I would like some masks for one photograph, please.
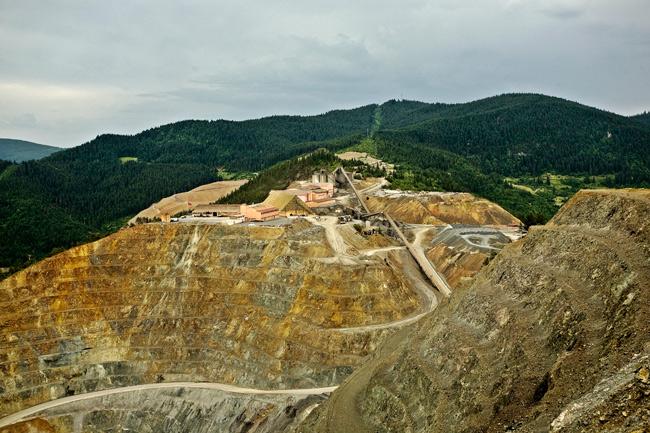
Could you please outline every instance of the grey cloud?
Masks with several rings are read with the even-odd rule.
[[[398,97],[431,101],[460,102],[509,91],[532,91],[548,93],[627,114],[650,108],[650,23],[650,3],[645,0],[489,0],[478,2],[470,0],[361,0],[356,2],[329,0],[268,2],[264,0],[163,2],[148,0],[133,2],[72,1],[54,2],[0,0],[0,136],[10,136],[64,146],[77,145],[103,132],[132,133],[167,122],[190,118],[249,118],[272,114],[312,114],[335,108],[352,107]],[[32,113],[38,122],[14,122],[22,113]]]
[[[574,19],[579,17],[583,15],[584,11],[583,9],[572,7],[558,7],[554,8],[548,8],[542,9],[542,12],[548,16],[560,19]]]
[[[9,124],[14,127],[21,128],[32,128],[37,125],[37,121],[36,116],[32,113],[23,113],[18,115],[17,115],[10,119]]]

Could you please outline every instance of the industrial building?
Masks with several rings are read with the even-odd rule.
[[[192,217],[236,217],[241,215],[240,205],[236,204],[209,204],[205,205],[199,205],[195,207],[192,211]]]
[[[277,207],[262,203],[253,205],[239,204],[220,204],[200,205],[193,209],[192,213],[192,217],[199,218],[216,218],[229,219],[235,221],[268,221],[278,217],[279,212]]]
[[[287,190],[282,190],[282,193],[294,195],[311,208],[316,207],[329,206],[335,203],[333,199],[335,192],[335,179],[333,174],[329,173],[325,170],[320,170],[313,173],[310,181],[297,181],[292,183]]]
[[[302,190],[271,190],[267,199],[262,203],[268,206],[272,206],[277,208],[280,216],[286,217],[293,216],[306,216],[313,213],[309,207],[301,197],[301,196],[305,197]]]
[[[242,219],[246,221],[268,221],[279,217],[300,216],[305,216],[313,214],[312,208],[330,206],[334,204],[335,184],[335,176],[323,169],[312,173],[311,181],[301,181],[295,182],[286,190],[271,190],[265,202],[253,205],[241,204],[213,204],[196,206],[192,211],[192,217],[199,218],[211,218],[224,217],[232,219]]]
[[[335,182],[335,178],[333,174],[326,171],[326,170],[322,169],[318,171],[317,171],[312,174],[312,183],[315,184],[334,184]]]
[[[272,220],[279,217],[279,212],[278,208],[260,203],[259,204],[249,205],[244,204],[240,205],[240,214],[244,217],[245,221],[259,221],[259,222]]]

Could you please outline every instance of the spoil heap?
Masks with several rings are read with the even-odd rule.
[[[429,231],[428,236],[424,236],[421,244],[425,248],[427,257],[445,277],[450,285],[455,288],[464,285],[470,284],[474,276],[506,245],[512,241],[504,233],[494,228],[482,226],[470,226],[450,227],[446,226],[442,228],[437,228]],[[434,230],[433,239],[429,239]]]
[[[232,181],[219,181],[202,185],[189,191],[178,193],[164,198],[141,211],[128,222],[134,225],[140,219],[148,219],[161,218],[165,216],[173,216],[179,213],[189,211],[198,206],[210,204],[235,191],[248,182],[247,180],[236,180]]]
[[[404,223],[441,225],[450,224],[493,225],[518,225],[522,222],[498,205],[488,200],[479,198],[469,193],[423,192],[405,192],[393,190],[381,190],[367,197],[366,204],[372,212],[381,212],[388,213],[396,220]]]

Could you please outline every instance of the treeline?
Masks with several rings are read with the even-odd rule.
[[[10,161],[8,161],[0,159],[0,175],[2,174],[4,170],[14,164]]]
[[[403,146],[383,140],[377,140],[379,152],[389,160],[398,164],[396,171],[388,178],[394,188],[406,190],[430,190],[460,192],[470,192],[486,198],[499,204],[519,218],[527,225],[542,224],[552,217],[556,210],[552,201],[511,187],[505,180],[503,176],[495,173],[486,174],[473,164],[462,157],[447,151],[422,145]]]
[[[646,112],[630,117],[634,120],[644,124],[650,126],[650,112]]]
[[[12,167],[12,174],[0,178],[0,236],[3,240],[0,250],[1,267],[18,266],[39,259],[55,250],[93,239],[114,229],[117,221],[135,213],[163,197],[215,180],[214,171],[203,165],[179,164],[148,164],[132,163],[122,164],[117,160],[73,164],[64,168],[47,161],[29,161]]]
[[[122,164],[118,160],[108,161],[76,162],[63,165],[45,161],[30,161],[19,165],[16,171],[5,185],[16,185],[16,190],[20,191],[30,186],[37,195],[47,199],[50,203],[63,209],[82,223],[97,226],[132,213],[136,213],[164,196],[184,191],[200,184],[216,180],[216,171],[205,165],[193,164],[170,164],[129,162]]]

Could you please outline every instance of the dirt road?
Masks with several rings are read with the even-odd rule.
[[[171,382],[165,383],[147,384],[123,387],[92,392],[66,397],[40,404],[18,412],[0,419],[0,427],[4,427],[32,417],[34,415],[49,409],[71,403],[116,394],[125,393],[143,390],[171,388],[177,389],[184,388],[195,388],[215,390],[236,394],[246,394],[267,395],[271,394],[292,395],[315,395],[333,392],[338,386],[302,389],[270,390],[265,390],[249,388],[243,388],[232,385],[217,383],[189,382]]]
[[[325,228],[328,242],[336,254],[340,256],[349,256],[347,247],[345,241],[336,228],[338,221],[337,217],[331,216],[318,216],[316,217],[306,217],[307,220],[313,224]]]

